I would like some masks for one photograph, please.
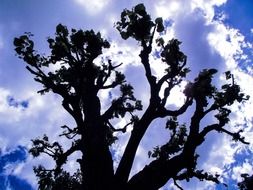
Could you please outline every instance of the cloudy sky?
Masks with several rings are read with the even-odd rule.
[[[136,42],[122,40],[113,25],[119,18],[121,11],[125,8],[131,9],[135,5],[141,2],[145,4],[147,9],[154,19],[160,15],[164,18],[167,27],[165,37],[168,40],[174,37],[183,42],[181,48],[188,57],[188,65],[192,71],[187,79],[192,80],[201,69],[208,68],[217,68],[219,72],[215,81],[219,86],[223,81],[222,73],[227,70],[231,70],[235,77],[237,82],[246,94],[253,96],[252,44],[253,40],[253,0],[247,0],[150,0],[139,1],[131,0],[49,0],[37,1],[33,0],[0,0],[0,150],[0,190],[31,190],[37,188],[36,179],[32,171],[34,165],[43,164],[49,167],[53,164],[46,156],[34,159],[26,152],[32,144],[30,140],[46,133],[52,140],[57,139],[65,143],[63,139],[58,139],[59,127],[65,124],[73,124],[73,121],[61,107],[61,99],[53,94],[41,96],[36,93],[42,87],[33,81],[32,77],[25,68],[24,63],[15,56],[13,41],[14,37],[20,36],[25,32],[30,32],[34,34],[35,47],[39,52],[47,54],[48,50],[46,41],[47,37],[54,35],[55,27],[59,22],[71,28],[93,29],[100,32],[112,43],[112,47],[107,54],[120,62],[128,63],[123,66],[128,79],[135,87],[137,97],[144,101],[148,100],[147,87],[142,70],[139,64],[138,53],[139,48]],[[248,146],[232,142],[230,138],[225,135],[212,133],[198,150],[200,157],[198,167],[210,172],[222,174],[221,180],[229,185],[230,190],[236,189],[236,183],[241,180],[240,173],[253,173],[252,143]],[[231,121],[229,127],[232,131],[244,127],[244,135],[248,141],[253,139],[252,119],[253,115],[252,108],[253,98],[243,105],[235,105],[232,109]],[[132,174],[140,169],[150,161],[147,156],[147,151],[152,149],[156,144],[164,142],[165,135],[161,125],[162,121],[154,121],[152,125],[158,125],[159,130],[149,130],[138,151]],[[181,186],[191,190],[202,189],[225,189],[223,185],[216,186],[212,183],[203,182],[193,179],[190,183],[182,182]],[[180,88],[176,88],[170,102],[175,106],[180,106],[184,100]],[[119,158],[122,151],[122,144],[128,139],[124,136],[114,147],[116,152],[115,159]],[[68,170],[76,167],[74,159],[69,161]],[[164,189],[177,189],[169,181]],[[159,75],[160,67],[153,67],[154,71]],[[105,92],[101,97],[105,101],[109,94]],[[181,119],[187,121],[188,113]],[[156,58],[150,59],[155,62]],[[124,120],[118,124],[123,124]]]

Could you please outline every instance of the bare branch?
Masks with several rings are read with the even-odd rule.
[[[227,134],[232,137],[233,137],[233,140],[242,142],[244,144],[250,144],[244,140],[244,137],[243,137],[239,134],[243,131],[241,130],[237,131],[239,132],[234,132],[234,133],[227,130],[223,128],[225,124],[226,123],[220,123],[218,124],[213,124],[208,126],[204,128],[200,134],[203,138],[210,132],[214,130],[219,132],[223,132]]]
[[[183,114],[187,109],[191,104],[192,106],[193,100],[194,99],[187,97],[185,104],[180,108],[177,110],[167,110],[167,109],[163,107],[158,110],[157,112],[157,116],[162,118],[168,116],[177,116]]]
[[[211,112],[212,111],[216,110],[218,108],[217,104],[213,103],[215,104],[212,104],[209,108],[204,111],[204,113],[205,115]]]
[[[122,81],[116,82],[115,80],[112,84],[108,85],[104,85],[108,80],[112,73],[112,71],[116,71],[114,70],[119,67],[124,63],[121,63],[115,66],[113,66],[111,60],[108,60],[108,62],[109,66],[104,66],[104,69],[102,71],[108,70],[106,74],[105,75],[105,76],[102,75],[98,77],[97,81],[97,85],[99,89],[106,89],[113,88],[120,84],[122,84]]]
[[[220,181],[218,179],[219,175],[217,174],[213,175],[203,171],[204,170],[197,170],[187,169],[187,170],[174,178],[175,181],[175,179],[178,180],[185,180],[189,181],[190,178],[195,177],[201,181],[205,180],[215,182],[213,183],[220,184]]]
[[[233,137],[233,140],[242,142],[244,144],[249,144],[251,143],[247,142],[243,139],[246,139],[239,134],[243,131],[241,130],[237,131],[239,132],[234,132],[234,133],[227,130],[223,128],[221,128],[220,131],[225,133]]]
[[[177,182],[175,178],[173,178],[173,179],[175,186],[181,190],[183,190],[183,189]]]
[[[77,131],[78,128],[77,127],[73,129],[72,129],[65,125],[61,126],[62,129],[67,129],[67,131],[65,131],[61,134],[58,136],[64,136],[68,138],[69,139],[73,139],[77,134],[78,136],[78,129]]]
[[[108,85],[102,86],[101,85],[100,89],[107,89],[114,88],[122,83],[120,82],[114,82]]]
[[[26,65],[26,69],[31,73],[36,76],[43,77],[43,75],[42,75],[38,72],[34,71],[31,67],[27,66]]]
[[[114,128],[110,122],[108,120],[108,124],[110,128],[111,128],[113,132],[121,132],[125,133],[128,126],[134,123],[132,122],[134,121],[132,121],[128,123],[122,128],[117,128],[119,129]]]

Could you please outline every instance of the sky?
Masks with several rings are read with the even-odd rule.
[[[252,49],[253,41],[253,0],[158,0],[154,1],[150,0],[137,1],[133,0],[63,0],[45,0],[41,1],[29,0],[0,0],[0,151],[0,190],[32,190],[37,189],[36,179],[32,170],[34,165],[42,164],[47,167],[52,167],[54,162],[44,155],[35,159],[27,152],[31,146],[31,139],[47,134],[50,139],[61,141],[66,147],[68,142],[58,136],[60,131],[60,126],[67,124],[73,125],[74,123],[71,117],[62,109],[60,97],[51,93],[42,96],[36,93],[42,87],[34,81],[24,64],[14,53],[13,39],[27,32],[34,33],[35,48],[41,53],[48,54],[49,50],[46,40],[49,36],[53,36],[55,32],[55,26],[60,23],[70,28],[100,31],[112,44],[111,49],[105,53],[116,61],[125,63],[121,69],[125,72],[127,79],[135,88],[135,95],[143,101],[144,107],[149,98],[148,88],[138,56],[139,44],[132,40],[124,41],[114,27],[114,23],[118,21],[121,11],[125,8],[131,9],[135,4],[144,3],[152,18],[163,17],[166,25],[165,39],[178,38],[182,43],[181,48],[188,58],[188,66],[192,69],[187,79],[192,81],[203,68],[215,68],[219,70],[215,80],[217,86],[221,85],[224,80],[223,73],[229,69],[234,75],[236,81],[244,92],[252,97],[248,102],[242,105],[236,105],[232,106],[231,122],[226,127],[233,131],[244,128],[243,136],[250,142],[253,138],[252,112],[253,96],[253,53]],[[211,133],[198,150],[200,157],[198,167],[207,171],[222,174],[221,181],[228,184],[228,189],[235,190],[237,182],[241,180],[240,173],[253,173],[253,142],[248,146],[233,142],[230,137],[222,134]],[[165,142],[168,135],[163,128],[164,121],[156,120],[148,131],[138,150],[131,176],[150,162],[147,152],[157,145]],[[188,183],[184,181],[180,182],[181,186],[190,190],[222,190],[227,188],[208,182],[201,182],[194,179]],[[182,88],[176,87],[168,103],[175,107],[183,104]],[[116,163],[120,158],[128,135],[121,137],[113,147]],[[108,97],[113,96],[113,92],[106,92],[99,94],[105,108],[108,103]],[[71,171],[77,167],[74,155],[66,167]],[[170,181],[161,190],[177,189]],[[153,65],[153,71],[159,75],[162,71],[160,66]],[[182,122],[189,120],[191,110],[181,117]],[[149,59],[154,63],[158,60],[154,56]],[[123,125],[125,121],[123,120],[114,125]],[[203,122],[208,123],[212,119],[208,119]]]

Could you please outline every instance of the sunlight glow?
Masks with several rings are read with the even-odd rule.
[[[92,15],[94,15],[100,12],[101,11],[109,4],[110,0],[94,0],[90,1],[86,0],[75,0],[75,2],[84,7],[87,12]]]

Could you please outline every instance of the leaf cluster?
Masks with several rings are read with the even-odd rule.
[[[38,167],[34,167],[34,171],[36,176],[39,178],[38,185],[39,185],[38,189],[41,190],[57,190],[61,189],[76,190],[80,190],[82,189],[81,185],[81,181],[82,177],[81,173],[79,170],[75,173],[72,175],[71,176],[68,172],[61,170],[61,172],[56,176],[54,176],[54,171],[45,169],[43,166],[39,165]]]
[[[35,80],[43,84],[45,88],[39,92],[44,93],[50,90],[56,93],[62,93],[64,88],[66,94],[73,92],[78,94],[83,85],[87,85],[88,81],[93,82],[100,80],[101,84],[97,84],[100,88],[105,83],[109,76],[108,72],[111,72],[115,69],[109,62],[107,67],[103,66],[99,67],[94,64],[93,60],[102,54],[102,48],[109,48],[110,46],[109,42],[101,37],[100,32],[96,33],[92,30],[86,31],[73,29],[69,32],[66,26],[59,24],[56,28],[55,38],[48,38],[48,43],[51,50],[51,55],[46,57],[38,54],[34,49],[34,42],[30,39],[33,35],[29,33],[26,33],[18,38],[14,39],[15,50],[18,56],[27,63],[27,69],[35,76]],[[121,83],[124,77],[117,72],[116,80],[116,84]],[[57,64],[55,70],[49,70],[49,73],[45,72],[45,67]]]
[[[164,29],[163,23],[163,19],[160,17],[155,20],[155,22],[152,21],[150,16],[151,15],[147,14],[145,6],[142,4],[137,4],[132,10],[124,9],[122,13],[121,14],[121,19],[120,21],[116,23],[116,27],[118,31],[119,31],[122,38],[126,40],[130,37],[134,38],[135,40],[140,41],[144,40],[145,41],[149,41],[152,35],[150,30],[154,27],[156,27],[157,32],[162,32]]]

